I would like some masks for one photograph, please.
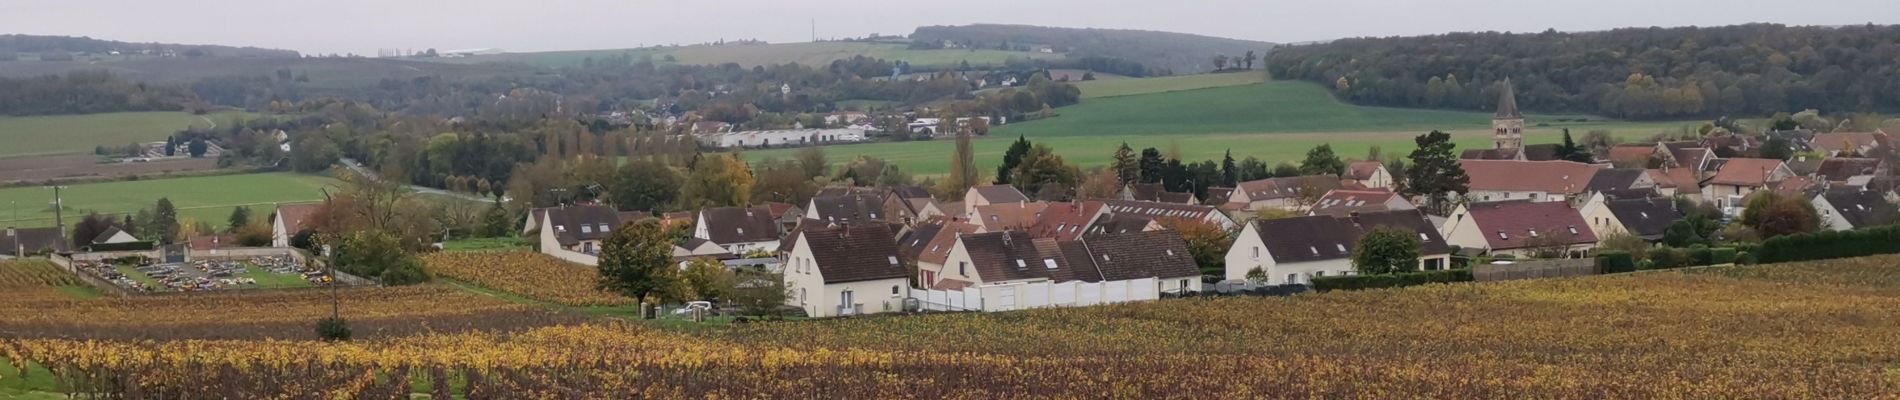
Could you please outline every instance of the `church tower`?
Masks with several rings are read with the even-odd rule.
[[[1497,108],[1492,124],[1494,131],[1494,149],[1503,150],[1507,149],[1517,152],[1522,152],[1524,120],[1518,109],[1513,86],[1507,77],[1503,82],[1503,86]]]

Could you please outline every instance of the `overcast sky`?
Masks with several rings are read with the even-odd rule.
[[[123,41],[237,45],[290,49],[308,53],[354,53],[374,56],[378,48],[437,49],[499,48],[514,52],[554,50],[622,48],[662,44],[689,44],[725,39],[755,38],[773,42],[809,42],[814,19],[819,37],[855,37],[872,33],[907,34],[916,26],[991,23],[1158,30],[1277,42],[1295,42],[1358,36],[1412,35],[1462,31],[1596,30],[1635,26],[1707,26],[1766,21],[1793,25],[1900,24],[1900,0],[1434,0],[1087,0],[962,0],[958,1],[832,0],[359,0],[0,0],[0,33],[85,36]]]

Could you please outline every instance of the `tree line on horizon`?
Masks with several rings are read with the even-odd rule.
[[[1510,78],[1521,109],[1552,113],[1586,113],[1633,119],[1765,115],[1792,109],[1819,109],[1832,114],[1900,109],[1900,25],[1824,27],[1751,24],[1719,27],[1637,28],[1571,33],[1550,30],[1539,33],[1478,32],[1409,37],[1353,38],[1318,44],[1278,47],[1264,61],[1272,77],[1313,81],[1331,87],[1341,99],[1368,105],[1461,109],[1490,111],[1496,107],[1503,80]]]

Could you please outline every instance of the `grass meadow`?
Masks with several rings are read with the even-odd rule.
[[[35,116],[0,116],[0,144],[0,158],[24,156],[94,152],[95,146],[121,147],[136,142],[158,141],[182,129],[193,126],[206,127],[206,117],[216,121],[230,119],[230,115],[209,115],[204,118],[184,112],[120,112],[95,114]]]
[[[121,215],[152,207],[159,198],[168,197],[179,208],[179,221],[203,221],[222,226],[233,208],[242,205],[251,206],[254,218],[263,218],[275,209],[273,203],[314,201],[322,199],[321,187],[339,182],[327,176],[286,173],[265,173],[97,183],[67,186],[62,192],[66,207],[65,217],[68,224],[73,224],[89,212]],[[54,225],[53,194],[51,189],[35,186],[0,189],[0,210],[0,219],[6,226],[29,227]]]
[[[1051,146],[1068,161],[1085,168],[1107,164],[1117,146],[1125,142],[1134,148],[1179,149],[1181,157],[1188,160],[1217,160],[1230,149],[1237,159],[1253,156],[1270,162],[1297,161],[1310,147],[1330,143],[1343,158],[1362,158],[1372,146],[1379,146],[1387,153],[1405,154],[1415,147],[1413,137],[1436,129],[1451,132],[1459,149],[1490,147],[1490,113],[1480,112],[1354,106],[1336,101],[1318,85],[1304,82],[1283,81],[1092,99],[1058,110],[1058,117],[995,127],[988,137],[974,141],[979,171],[990,174],[1011,141],[1019,135]],[[832,146],[824,148],[833,162],[843,162],[861,154],[895,161],[900,168],[921,176],[946,173],[954,140],[942,139],[928,141],[894,142]],[[1592,129],[1606,129],[1630,139],[1678,129],[1691,122],[1628,122],[1589,117],[1590,122],[1556,122],[1558,118],[1573,119],[1578,116],[1529,115],[1526,136],[1527,143],[1552,143],[1560,141],[1562,129],[1570,128],[1577,137]],[[796,148],[743,152],[747,160],[790,159]],[[1147,84],[1152,88],[1171,85]]]
[[[1083,99],[1088,99],[1200,89],[1261,83],[1266,81],[1265,71],[1249,71],[1245,72],[1189,75],[1133,79],[1100,79],[1091,81],[1073,82],[1081,90]]]

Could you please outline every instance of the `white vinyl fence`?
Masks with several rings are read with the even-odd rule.
[[[1084,306],[1135,301],[1158,300],[1160,292],[1155,278],[1141,279],[1093,283],[1076,281],[1057,283],[1044,282],[973,287],[950,291],[926,290],[912,290],[910,297],[917,300],[921,308],[928,311],[1004,311],[1048,307]]]

